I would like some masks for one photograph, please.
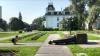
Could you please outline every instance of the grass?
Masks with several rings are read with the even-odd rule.
[[[19,41],[20,43],[22,41],[23,43],[26,39],[27,38],[34,35],[36,33],[30,33],[32,34],[24,35],[23,35]],[[0,42],[3,43],[11,43],[11,39],[7,39],[5,40],[1,40]]]
[[[64,33],[62,31],[58,31],[57,34],[59,34],[61,38],[64,38]]]
[[[22,38],[17,42],[21,43],[32,42],[44,42],[47,38],[49,34],[50,33],[45,31],[45,33],[44,31],[40,31],[35,33],[34,33],[22,36]],[[42,36],[35,40],[32,40],[33,37],[41,33],[44,33],[46,34]],[[0,42],[3,43],[11,43],[11,39],[6,39],[8,40],[1,40]]]
[[[77,56],[77,54],[82,53],[84,53],[88,55],[89,56],[100,56],[100,48],[82,48],[77,45],[73,44],[74,45],[67,45],[67,47],[69,47],[72,52],[74,56]],[[91,36],[89,34],[88,39],[89,40],[100,40],[100,38],[99,37]],[[64,37],[64,34],[59,32],[60,36],[63,37]],[[74,31],[73,33],[75,33]]]
[[[100,37],[99,37],[88,35],[88,40],[100,40]]]
[[[77,45],[67,45],[70,49],[72,52],[74,56],[76,56],[76,54],[81,53],[85,53],[89,56],[99,56],[100,54],[100,48],[82,48]]]
[[[27,37],[27,38],[21,40],[18,42],[44,42],[47,38],[49,34],[49,33],[45,31],[46,32],[41,31],[37,33]],[[41,33],[45,35],[41,36],[38,38],[34,40],[32,40],[33,36],[35,39],[36,34],[37,35]]]
[[[37,38],[36,42],[44,42],[47,38],[49,34],[48,33],[38,39]]]
[[[100,40],[100,37],[99,37],[88,35],[88,40]],[[63,38],[64,38],[64,32],[63,34],[61,30],[60,33],[58,30],[58,34]],[[75,31],[72,31],[72,34],[75,35]],[[79,31],[78,30],[78,32],[79,32]],[[82,32],[81,31],[81,33],[82,33]],[[83,31],[83,33],[84,33],[84,32]]]
[[[1,33],[0,31],[0,38],[8,37],[16,35],[19,35],[19,33]]]
[[[15,53],[15,56],[35,56],[36,53],[39,48],[38,46],[25,46],[23,47],[0,47],[0,53],[4,53],[11,52]]]

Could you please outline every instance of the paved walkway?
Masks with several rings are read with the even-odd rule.
[[[11,37],[0,38],[0,40],[4,40],[14,38],[16,36],[9,36]],[[27,33],[18,35],[21,37],[21,36],[31,34],[36,32],[29,32]]]
[[[13,45],[13,43],[0,43],[0,47],[10,47],[14,46],[12,47],[17,46],[40,46],[44,43],[17,43],[17,45]]]
[[[49,46],[48,41],[53,40],[59,39],[61,37],[57,34],[51,34],[48,38],[44,43],[41,48],[40,48],[35,56],[73,56],[71,52],[68,47],[67,47],[63,45],[50,45]]]

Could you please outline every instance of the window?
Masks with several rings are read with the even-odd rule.
[[[59,21],[59,17],[57,17],[57,21]]]
[[[54,12],[54,15],[57,15],[57,12]]]
[[[59,23],[57,23],[57,27],[59,27]]]

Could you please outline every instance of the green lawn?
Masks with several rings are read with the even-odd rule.
[[[39,48],[38,46],[26,46],[22,47],[0,47],[0,53],[4,53],[11,52],[15,53],[15,56],[34,56]]]
[[[67,47],[69,47],[72,52],[74,56],[76,56],[76,54],[81,53],[85,53],[89,56],[100,56],[100,48],[82,48],[77,45],[67,45]]]
[[[18,40],[19,44],[21,42],[23,43],[26,42],[24,43],[29,42],[44,42],[47,38],[49,34],[49,32],[45,32],[47,31],[43,32],[45,31],[40,31],[38,32],[26,35],[23,35],[21,39]],[[41,33],[45,33],[45,35],[41,36],[37,39],[36,40],[32,40],[33,37],[36,38],[35,36]],[[11,39],[6,39],[8,40],[1,40],[0,42],[3,43],[11,43]]]
[[[19,35],[19,33],[1,33],[0,31],[0,38],[8,37],[16,35]]]
[[[33,34],[23,39],[18,41],[19,42],[43,42],[47,39],[48,35],[48,33],[46,32],[40,31],[40,32]],[[34,36],[38,36],[40,33],[45,35],[41,36],[38,37],[38,38]],[[35,40],[32,40],[32,38],[35,38]]]
[[[47,38],[49,35],[49,33],[46,34],[35,41],[36,42],[44,42]]]
[[[24,42],[25,39],[30,38],[30,36],[32,36],[36,33],[32,33],[27,35],[22,35],[21,40],[20,38],[19,42]],[[11,39],[6,39],[8,40],[1,40],[0,42],[3,43],[11,43]]]
[[[79,47],[76,43],[76,45],[74,44],[72,45],[67,45],[67,47],[69,47],[72,52],[74,56],[78,56],[76,55],[80,53],[85,53],[89,56],[100,56],[100,48],[83,48]],[[99,37],[91,36],[89,34],[88,39],[89,40],[100,40],[100,38]],[[63,33],[59,33],[60,36],[63,37],[64,37],[64,34]],[[75,31],[71,32],[74,33],[75,33]]]
[[[100,40],[100,37],[99,37],[88,35],[88,40]]]
[[[99,37],[88,35],[88,40],[100,40],[100,37]],[[64,34],[63,31],[58,31],[57,33],[63,38],[64,38]],[[73,35],[75,34],[75,31],[72,31]]]

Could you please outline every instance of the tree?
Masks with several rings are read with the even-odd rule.
[[[89,30],[93,30],[92,25],[93,27],[93,23],[95,23],[95,22],[99,16],[100,10],[100,8],[94,5],[93,7],[92,5],[92,9],[91,7],[88,18],[89,26],[88,24]]]
[[[72,4],[71,3],[72,8],[71,13],[77,14],[76,15],[78,19],[78,28],[80,29],[84,29],[85,21],[84,15],[85,7],[85,3],[86,5],[85,0],[71,0]]]
[[[67,30],[68,26],[67,28],[67,19],[63,18],[63,19],[60,23],[60,30]]]
[[[0,28],[2,28],[5,32],[7,29],[7,25],[6,21],[1,18],[0,19]]]
[[[97,19],[100,13],[100,0],[86,0],[89,2],[87,3],[89,7],[89,15],[87,19],[88,23],[88,28],[89,30],[93,30],[92,25],[93,27],[93,24]]]
[[[22,20],[20,20],[16,17],[12,17],[9,24],[10,29],[15,31],[20,30],[24,28],[24,24]]]
[[[20,11],[19,14],[19,19],[22,20],[22,16]]]
[[[74,18],[70,17],[72,18],[64,18],[60,23],[60,30],[78,30],[78,26],[77,23],[78,25],[78,21],[77,17],[72,17]]]
[[[43,21],[45,21],[45,18],[44,17],[40,17],[35,19],[34,20],[32,24],[31,24],[33,29],[40,29],[44,28]]]

